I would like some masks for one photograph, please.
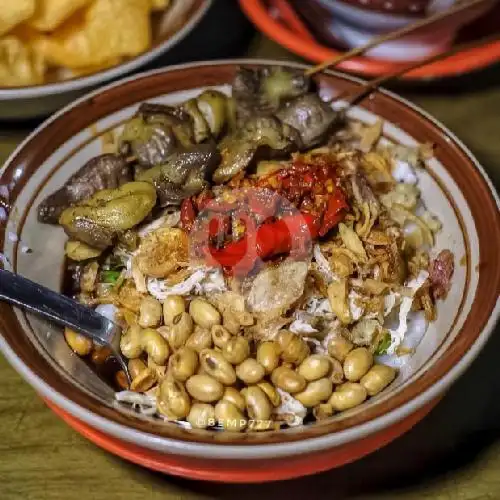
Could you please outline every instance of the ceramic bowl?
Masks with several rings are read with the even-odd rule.
[[[161,21],[161,25],[156,26],[152,47],[146,52],[136,57],[127,60],[114,67],[85,76],[31,87],[10,88],[0,87],[0,120],[20,120],[33,118],[44,117],[66,105],[90,90],[110,81],[124,76],[150,63],[172,49],[192,31],[208,11],[214,0],[181,0],[177,7],[168,13],[168,17]]]
[[[351,109],[350,116],[371,124],[380,117],[384,120],[384,135],[388,140],[410,146],[429,141],[436,144],[436,154],[418,174],[425,203],[432,212],[439,214],[444,226],[437,239],[437,249],[450,248],[454,253],[456,271],[448,298],[439,304],[437,321],[430,326],[412,358],[389,389],[360,407],[314,424],[275,432],[238,434],[184,429],[174,424],[151,420],[115,404],[112,390],[92,373],[83,361],[71,353],[59,330],[37,318],[0,303],[0,348],[7,359],[36,390],[70,420],[81,423],[79,431],[109,437],[108,448],[116,450],[112,440],[153,454],[158,462],[163,454],[167,463],[173,456],[185,461],[209,460],[213,468],[219,460],[237,470],[245,461],[271,459],[285,465],[284,457],[316,456],[360,445],[406,421],[415,423],[466,369],[484,346],[499,315],[500,262],[497,255],[500,244],[499,199],[481,167],[464,145],[449,131],[430,116],[412,104],[386,91],[378,91],[361,106]],[[63,229],[39,224],[36,219],[36,207],[40,200],[60,186],[90,158],[100,153],[106,136],[133,114],[140,102],[147,100],[173,104],[194,96],[208,86],[227,91],[239,64],[268,65],[267,61],[235,61],[190,64],[142,74],[108,86],[80,99],[45,122],[16,150],[0,171],[0,212],[5,219],[0,225],[0,250],[13,270],[55,290],[61,289],[64,237]],[[319,77],[318,82],[325,97],[359,88],[362,81],[339,73],[328,73]]]
[[[326,42],[333,45],[340,43],[348,48],[364,45],[372,39],[385,33],[391,32],[422,19],[433,13],[446,10],[456,3],[455,0],[310,0],[306,2],[299,0],[293,0],[293,4],[297,10],[308,22],[315,33]],[[408,61],[421,59],[437,53],[446,51],[451,45],[459,29],[464,25],[481,16],[495,4],[495,0],[491,0],[464,10],[432,25],[392,41],[385,42],[370,50],[365,54],[374,58],[398,61]]]

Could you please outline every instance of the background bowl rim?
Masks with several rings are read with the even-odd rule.
[[[95,86],[101,83],[106,83],[118,77],[123,76],[151,62],[158,57],[175,46],[193,30],[205,16],[208,11],[213,4],[214,0],[203,0],[186,22],[169,37],[141,54],[109,68],[84,76],[51,83],[18,87],[0,87],[0,100],[15,100],[45,97],[57,93],[63,93],[76,91]]]
[[[459,362],[451,368],[437,381],[417,396],[385,414],[361,424],[334,433],[324,434],[318,437],[301,439],[297,441],[267,444],[210,444],[193,442],[151,434],[107,419],[88,410],[57,392],[24,364],[0,335],[0,348],[11,364],[36,390],[59,406],[92,426],[118,438],[167,453],[176,453],[188,456],[200,456],[224,458],[257,458],[268,455],[272,451],[274,456],[294,455],[306,451],[318,451],[362,438],[384,428],[400,420],[443,392],[463,373],[478,354],[487,341],[500,314],[500,303],[498,299],[489,318],[476,340],[461,357]],[[65,107],[44,122],[17,147],[0,171],[0,176],[22,149],[47,126],[75,107],[96,96],[137,79],[144,80],[155,75],[164,74],[187,69],[194,69],[198,67],[252,65],[283,65],[302,69],[308,65],[263,59],[230,59],[182,64],[140,73],[109,84],[84,96]],[[380,88],[381,93],[421,115],[442,133],[451,138],[482,177],[497,208],[500,208],[500,200],[490,180],[482,167],[466,146],[448,129],[424,110],[391,92]],[[362,85],[364,80],[339,72],[329,72],[330,75]]]
[[[244,13],[259,31],[279,45],[292,53],[315,63],[320,63],[332,58],[340,56],[345,52],[341,49],[324,45],[314,39],[310,40],[285,26],[271,16],[261,0],[238,0]],[[404,74],[400,78],[401,82],[428,82],[444,80],[482,70],[494,64],[498,59],[500,52],[500,40],[493,40],[461,52],[445,59],[421,67]],[[339,69],[366,77],[374,77],[388,74],[404,67],[408,63],[397,61],[393,61],[362,56],[357,56],[349,59],[339,64]]]

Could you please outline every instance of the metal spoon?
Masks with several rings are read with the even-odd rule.
[[[21,276],[5,270],[0,269],[0,299],[39,315],[49,320],[73,330],[87,337],[97,344],[110,347],[112,351],[126,375],[130,384],[131,379],[127,363],[120,350],[120,341],[122,330],[118,325],[91,309],[77,302],[70,298],[44,287]]]

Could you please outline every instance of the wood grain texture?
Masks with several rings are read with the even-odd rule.
[[[184,480],[153,473],[125,462],[101,450],[80,436],[58,419],[8,365],[0,358],[0,378],[3,382],[0,398],[0,475],[2,500],[107,500],[114,499],[135,500],[180,499],[193,500],[215,498],[244,500],[258,498],[324,498],[325,491],[330,491],[334,499],[399,500],[483,500],[500,498],[500,443],[487,447],[479,455],[473,446],[465,454],[466,464],[455,463],[449,456],[463,453],[459,442],[446,444],[444,460],[438,468],[428,455],[437,453],[438,463],[442,452],[430,446],[421,448],[422,461],[396,443],[358,463],[313,477],[281,483],[245,486],[210,484]],[[446,399],[431,416],[402,439],[410,449],[431,429],[427,424],[438,416],[447,405]],[[397,461],[406,461],[407,475],[400,476]],[[431,470],[427,470],[422,460],[427,462]],[[434,421],[434,432],[440,432]],[[391,480],[391,467],[395,471]]]
[[[235,486],[194,482],[153,473],[130,464],[101,450],[81,437],[56,417],[0,355],[0,500],[146,500],[167,499],[192,500],[217,498],[242,500],[260,498],[315,498],[381,500],[483,500],[500,498],[500,367],[497,354],[500,350],[500,335],[496,335],[478,360],[432,413],[403,438],[358,463],[313,477],[282,483],[248,486]],[[500,145],[498,138],[500,107],[500,89],[497,71],[497,84],[459,92],[446,89],[429,92],[400,92],[422,106],[456,133],[480,160],[496,184],[500,185]],[[0,162],[29,131],[20,126],[14,128],[0,125]],[[268,41],[257,37],[250,51],[252,56],[294,60],[290,54]]]

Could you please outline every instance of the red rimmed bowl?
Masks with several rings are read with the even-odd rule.
[[[315,63],[320,63],[341,56],[342,50],[322,44],[314,39],[309,30],[290,6],[283,0],[239,0],[242,9],[258,29],[268,37],[295,54]],[[481,70],[500,61],[500,41],[494,40],[479,42],[480,38],[497,32],[496,19],[500,11],[498,7],[492,12],[466,27],[455,42],[460,43],[478,39],[478,44],[451,56],[405,73],[400,78],[404,81],[422,81],[427,82],[437,79],[451,78],[471,72]],[[378,59],[362,56],[357,56],[344,61],[338,65],[338,69],[360,75],[367,76],[387,75],[407,68],[407,62]]]
[[[408,431],[430,412],[440,400],[436,399],[402,420],[365,438],[323,451],[303,454],[285,458],[271,458],[255,460],[234,460],[228,459],[218,460],[203,458],[185,457],[172,454],[168,455],[123,441],[103,433],[86,424],[46,400],[48,406],[71,427],[93,443],[105,450],[124,459],[155,471],[192,479],[228,483],[259,483],[291,479],[319,473],[349,464],[385,446]]]
[[[439,305],[437,321],[431,325],[413,357],[390,388],[363,406],[319,423],[278,432],[247,434],[216,433],[183,429],[173,424],[154,422],[115,405],[112,391],[88,369],[84,362],[72,354],[58,331],[36,318],[4,305],[0,305],[0,347],[8,360],[41,395],[87,428],[99,432],[109,444],[116,440],[126,447],[147,450],[158,458],[165,454],[165,463],[188,458],[233,461],[233,468],[244,470],[248,461],[327,453],[348,449],[354,459],[360,443],[381,433],[387,437],[395,425],[424,417],[424,407],[432,404],[466,369],[485,344],[499,314],[500,263],[498,257],[500,242],[499,200],[480,165],[454,135],[420,109],[388,92],[379,91],[362,106],[351,110],[353,118],[372,123],[379,117],[385,120],[384,134],[389,140],[410,146],[429,141],[436,143],[436,155],[418,175],[424,199],[430,211],[439,214],[444,226],[437,239],[437,248],[449,248],[454,252],[456,271],[448,299]],[[61,285],[64,235],[61,229],[37,224],[35,208],[40,200],[59,186],[89,158],[102,152],[103,136],[131,116],[139,102],[146,100],[175,103],[194,95],[207,85],[227,90],[239,64],[265,65],[271,62],[237,61],[185,65],[136,76],[107,87],[81,99],[46,122],[21,145],[0,171],[0,205],[6,218],[0,229],[0,249],[14,270],[53,289],[59,289]],[[361,84],[359,80],[336,72],[318,77],[323,95],[354,90]]]
[[[306,19],[313,30],[330,45],[341,44],[349,49],[363,45],[375,38],[420,21],[435,13],[444,11],[456,4],[455,0],[312,0],[307,2],[293,0],[293,4],[299,13]],[[495,5],[495,0],[489,2],[485,2],[449,16],[438,22],[392,41],[382,43],[367,52],[367,56],[392,61],[408,61],[422,59],[434,54],[444,52],[451,46],[460,28],[483,15]]]

